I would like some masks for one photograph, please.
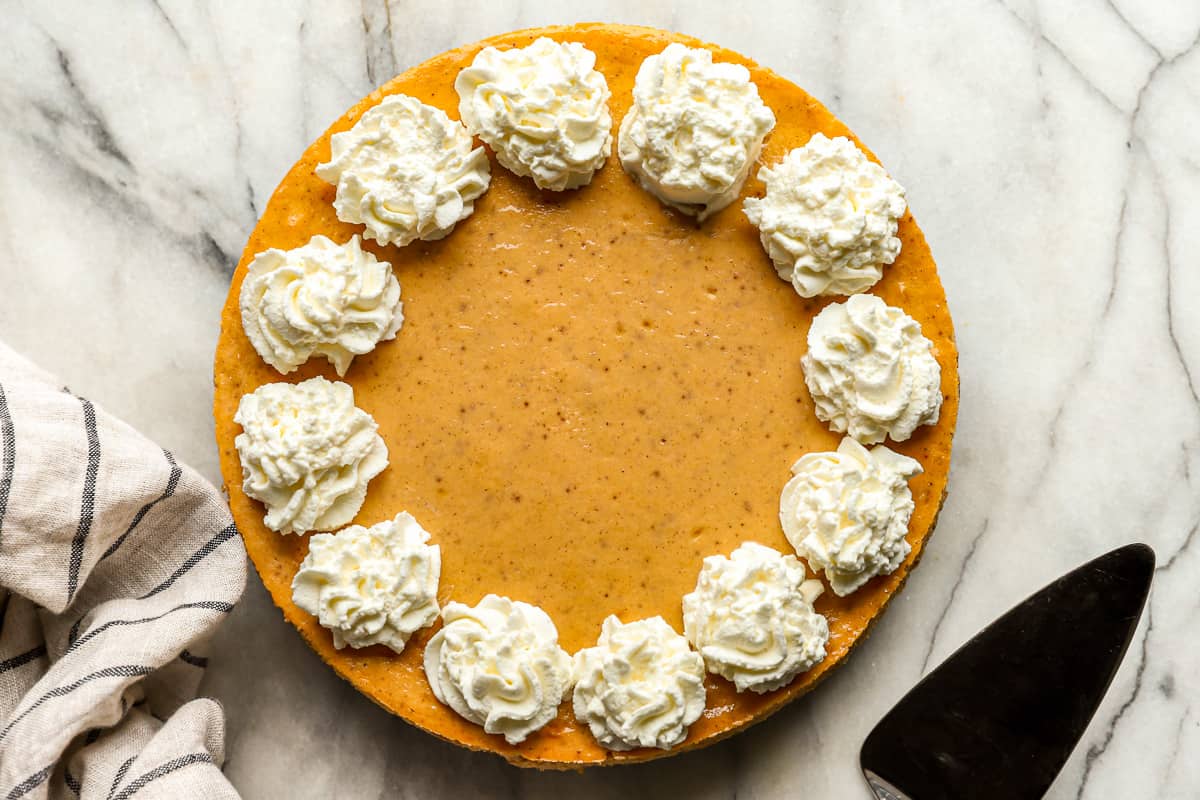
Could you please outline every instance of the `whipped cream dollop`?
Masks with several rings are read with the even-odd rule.
[[[704,663],[700,655],[690,649],[687,641],[659,616],[624,624],[614,615],[604,621],[597,646],[577,651],[574,661],[575,684],[573,706],[577,719],[586,723],[599,744],[610,750],[626,750],[638,747],[672,748],[686,739],[688,727],[700,717],[705,707]]]
[[[439,611],[437,596],[441,564],[439,546],[427,544],[431,535],[406,511],[394,518],[368,527],[354,525],[333,533],[317,534],[309,538],[309,550],[292,582],[293,599],[297,606],[318,618],[319,623],[332,632],[335,648],[360,648],[381,644],[402,653],[411,634],[434,623]]]
[[[536,606],[491,594],[474,607],[455,602],[448,603],[442,613],[443,626],[428,643],[424,655],[424,670],[436,697],[466,719],[483,727],[487,733],[502,734],[511,745],[520,743],[557,716],[559,706],[571,686],[572,659],[558,644],[558,632],[549,616]]]
[[[503,50],[488,46],[478,53],[470,66],[460,72],[454,84],[460,98],[459,113],[468,130],[490,146],[501,164],[519,176],[532,177],[538,188],[559,191],[585,186],[611,153],[611,117],[608,106],[609,90],[604,76],[594,68],[596,55],[579,43],[559,43],[543,36],[526,47]]]
[[[824,589],[818,580],[806,580],[806,570],[796,558],[754,542],[745,542],[728,557],[706,556],[694,591],[682,597],[685,634],[703,658],[708,670],[733,682],[738,691],[768,692],[788,684],[793,678],[823,660],[829,631],[826,619],[815,611],[812,604]]]
[[[762,101],[746,67],[729,63],[713,63],[712,52],[672,43],[662,52],[645,59],[636,75],[632,105],[621,124],[618,137],[618,153],[624,169],[643,187],[671,207],[702,220],[731,203],[739,193],[752,165],[760,154],[764,137],[774,127],[775,116]]]
[[[343,376],[355,356],[370,352],[380,341],[394,339],[403,322],[400,286],[388,262],[379,261],[372,253],[362,250],[358,235],[341,246],[318,234],[305,245],[289,250],[272,248],[257,254],[250,264],[239,294],[243,330],[263,360],[281,373],[289,374],[315,354],[325,356],[334,366],[339,376]]]
[[[243,471],[243,490],[250,497],[264,503],[267,510],[264,521],[268,528],[279,532],[303,534],[311,530],[333,530],[349,523],[364,502],[368,482],[382,471],[388,463],[387,448],[372,417],[354,405],[353,389],[347,384],[316,377],[297,384],[269,383],[242,397],[234,419],[244,430],[235,439]]]
[[[415,240],[436,240],[447,236],[458,222],[468,217],[474,211],[474,200],[483,194],[490,182],[490,166],[483,147],[474,148],[472,137],[461,123],[452,120],[441,110],[405,95],[390,95],[366,112],[352,128],[331,136],[331,160],[316,167],[317,176],[337,187],[334,206],[340,221],[366,225],[364,236],[384,244],[406,245]]]
[[[760,238],[780,277],[791,282],[799,295],[806,298],[822,295],[850,295],[870,289],[882,276],[882,266],[893,263],[902,245],[895,232],[906,208],[904,189],[846,137],[829,138],[818,132],[805,146],[790,151],[778,165],[761,169],[758,175],[765,185],[765,197],[745,199],[743,208],[750,221],[760,229]]]
[[[780,503],[780,522],[790,543],[816,573],[823,572],[835,594],[846,597],[875,576],[892,573],[912,550],[905,538],[914,506],[907,480],[923,471],[919,462],[880,445],[868,450],[851,437],[844,437],[836,452],[809,453],[792,466],[793,478],[783,487]]]
[[[831,303],[814,318],[808,334],[808,352],[801,358],[805,381],[814,402],[816,415],[835,432],[848,434],[864,444],[875,444],[890,436],[895,441],[906,441],[918,426],[937,423],[942,401],[940,386],[940,366],[932,353],[932,343],[923,335],[919,324],[898,308],[887,305],[875,295],[854,295],[843,303]]]

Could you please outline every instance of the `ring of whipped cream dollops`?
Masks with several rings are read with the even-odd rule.
[[[236,440],[247,495],[266,505],[265,525],[281,534],[332,531],[314,535],[292,585],[294,602],[332,632],[335,648],[385,645],[399,654],[416,631],[443,622],[424,650],[424,671],[436,697],[464,718],[516,745],[555,718],[569,693],[576,717],[605,749],[675,748],[705,709],[705,670],[729,680],[739,692],[765,693],[784,686],[826,658],[829,624],[813,605],[824,589],[798,559],[751,541],[729,554],[705,557],[694,591],[682,597],[683,636],[659,616],[625,623],[610,615],[595,645],[571,656],[559,647],[556,626],[543,609],[493,594],[472,607],[453,600],[439,607],[440,549],[407,512],[372,526],[349,525],[362,505],[369,481],[387,466],[387,448],[372,417],[355,406],[351,385],[318,377],[295,384],[272,382],[243,397],[235,419],[245,430]],[[940,367],[917,321],[867,294],[901,249],[896,227],[906,208],[903,189],[849,140],[818,135],[759,173],[766,192],[743,203],[778,274],[803,297],[851,295],[845,302],[828,304],[813,320],[801,366],[819,418],[846,436],[836,452],[806,454],[795,463],[780,497],[780,525],[798,555],[841,597],[898,568],[911,550],[905,538],[914,506],[907,480],[923,471],[919,463],[878,443],[907,440],[918,426],[936,424],[941,402]],[[331,160],[316,167],[317,176],[336,186],[334,207],[340,221],[364,225],[363,236],[393,247],[448,236],[490,185],[490,165],[481,138],[502,166],[549,192],[585,187],[613,150],[608,86],[586,47],[542,37],[525,48],[484,48],[455,79],[462,123],[410,96],[388,95],[331,142]],[[731,204],[739,195],[775,121],[744,66],[714,62],[711,52],[674,43],[642,63],[618,137],[618,157],[628,175],[665,205],[702,222]],[[344,378],[352,360],[401,332],[400,286],[390,264],[363,248],[357,235],[341,245],[319,235],[292,251],[269,249],[254,257],[239,296],[244,331],[263,360],[285,375],[319,354]]]

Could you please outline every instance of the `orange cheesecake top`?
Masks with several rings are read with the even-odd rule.
[[[800,368],[810,321],[830,298],[803,300],[777,276],[738,200],[700,225],[663,206],[625,175],[614,153],[586,188],[562,193],[544,192],[493,163],[491,187],[448,238],[401,247],[362,245],[393,265],[403,289],[405,324],[397,338],[356,359],[344,377],[388,444],[390,466],[374,480],[355,522],[369,525],[408,510],[430,531],[443,556],[439,600],[474,604],[490,592],[535,604],[550,614],[569,653],[593,644],[609,613],[628,621],[658,615],[682,632],[681,597],[693,588],[702,559],[753,540],[789,554],[778,518],[779,494],[796,459],[808,452],[836,449],[841,438],[817,420]],[[242,493],[233,417],[241,397],[266,382],[337,376],[325,360],[312,360],[285,379],[260,359],[243,333],[237,296],[249,262],[262,249],[299,247],[318,232],[343,243],[362,228],[338,221],[332,205],[334,189],[312,171],[329,157],[329,139],[390,93],[406,93],[458,117],[454,78],[483,46],[524,46],[540,36],[585,44],[609,83],[615,136],[641,61],[674,41],[711,48],[716,60],[743,63],[778,120],[760,159],[771,164],[815,134],[854,136],[804,90],[733,52],[669,32],[625,26],[590,24],[510,33],[442,54],[396,77],[355,106],[312,145],[280,184],[247,244],[226,304],[215,364],[216,435],[231,505],[251,557],[274,600],[320,656],[374,701],[437,736],[532,766],[566,767],[654,758],[664,751],[607,752],[563,703],[557,719],[516,747],[466,721],[435,699],[422,671],[422,649],[436,627],[417,633],[401,655],[384,648],[334,650],[331,635],[292,603],[290,583],[307,550],[307,539],[270,532],[262,523],[263,507]],[[842,599],[827,590],[816,603],[831,631],[825,660],[782,689],[766,694],[738,693],[723,678],[707,675],[707,709],[675,752],[708,743],[757,721],[806,691],[846,657],[919,559],[945,493],[958,400],[957,356],[949,312],[929,249],[911,213],[898,226],[903,249],[872,292],[919,321],[941,367],[943,403],[939,422],[891,448],[917,459],[926,471],[910,481],[915,505],[908,536],[912,551],[901,568]],[[742,195],[762,194],[753,172]]]

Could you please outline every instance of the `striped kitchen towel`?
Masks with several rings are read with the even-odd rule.
[[[193,699],[205,666],[204,644],[241,596],[245,578],[245,552],[224,500],[216,489],[174,457],[0,344],[0,798],[226,798],[238,796],[219,770],[224,758],[224,721],[221,707],[212,700]]]

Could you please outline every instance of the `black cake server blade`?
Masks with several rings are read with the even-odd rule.
[[[1154,552],[1145,544],[1130,544],[1096,558],[1042,588],[975,636],[920,682],[874,727],[862,746],[859,762],[875,796],[883,800],[940,800],[944,799],[1007,800],[1042,797],[1078,742],[1108,688],[1133,635],[1148,594],[1155,563]]]

